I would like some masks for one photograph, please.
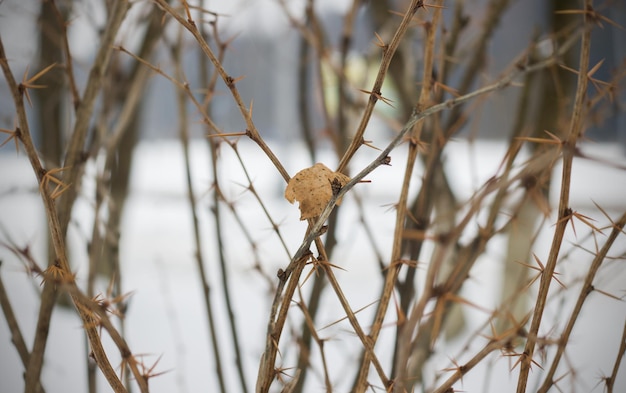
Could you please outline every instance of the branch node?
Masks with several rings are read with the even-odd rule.
[[[286,282],[286,281],[288,277],[287,273],[281,268],[279,268],[277,272],[277,276],[281,282]]]
[[[230,89],[234,88],[235,84],[235,79],[231,76],[226,76],[224,79],[224,80],[226,84]]]

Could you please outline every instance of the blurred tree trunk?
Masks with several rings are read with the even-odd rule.
[[[41,132],[41,152],[46,165],[52,168],[60,166],[64,139],[62,132],[64,105],[65,80],[63,66],[56,66],[41,77],[39,82],[47,88],[33,89],[36,100],[39,104],[36,108],[38,121]],[[42,1],[39,19],[40,28],[39,33],[38,69],[42,69],[54,63],[61,65],[65,62],[62,47],[62,39],[63,30],[61,25],[63,21],[59,19],[51,2]],[[62,9],[63,16],[67,15],[70,9]]]
[[[124,75],[123,71],[115,72],[117,79],[112,82],[115,86],[114,93],[115,106],[130,105],[132,114],[122,132],[122,136],[116,147],[107,154],[105,173],[109,173],[110,177],[109,191],[112,209],[110,209],[103,253],[103,259],[105,263],[98,267],[98,272],[108,277],[119,270],[119,257],[118,253],[121,219],[125,202],[128,194],[129,181],[134,149],[140,137],[142,100],[151,71],[143,65],[135,62],[132,68]],[[138,52],[138,56],[143,59],[150,59],[163,30],[162,19],[162,12],[155,5],[147,18],[148,27],[145,33],[142,45]],[[129,102],[127,97],[138,97]],[[140,93],[135,93],[130,90],[136,90]]]
[[[38,64],[37,69],[43,69],[52,64],[58,65],[42,76],[39,81],[45,88],[33,89],[35,100],[39,103],[35,107],[40,133],[40,149],[46,168],[57,168],[61,166],[64,141],[63,129],[64,119],[63,113],[68,110],[65,101],[66,81],[63,65],[65,61],[63,50],[63,28],[62,24],[70,10],[71,2],[67,7],[59,10],[62,15],[58,14],[54,4],[49,1],[42,1],[39,19],[39,39]],[[50,239],[48,239],[48,258],[49,264],[55,256]]]
[[[67,2],[65,7],[57,8],[54,2],[48,1],[42,1],[38,22],[39,26],[39,33],[38,70],[56,64],[50,71],[41,76],[38,82],[46,88],[33,89],[34,97],[38,105],[35,106],[40,140],[40,149],[45,167],[49,169],[61,167],[65,137],[63,130],[67,123],[68,108],[67,83],[65,72],[65,67],[67,55],[63,49],[63,44],[65,28],[63,24],[71,10],[71,2]],[[49,232],[47,238],[47,266],[51,266],[56,258]],[[67,306],[71,304],[68,298],[62,296],[60,304]],[[53,302],[57,300],[57,292],[54,288]]]

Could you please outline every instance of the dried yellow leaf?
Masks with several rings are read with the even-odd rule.
[[[290,203],[299,202],[299,208],[301,213],[300,220],[316,217],[320,215],[332,197],[333,193],[333,183],[338,184],[342,187],[349,182],[350,178],[342,173],[335,172],[331,170],[323,164],[318,163],[313,166],[302,170],[290,179],[285,191],[285,197]],[[337,202],[338,206],[341,201],[340,199]]]

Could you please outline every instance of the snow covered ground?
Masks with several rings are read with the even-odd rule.
[[[171,141],[145,141],[138,146],[131,179],[132,185],[122,224],[120,248],[124,291],[132,293],[124,329],[132,351],[144,355],[147,365],[161,357],[156,371],[170,371],[151,380],[151,392],[188,392],[215,391],[217,384],[200,284],[195,263],[191,218],[187,201],[181,145]],[[252,251],[230,213],[223,213],[228,233],[225,240],[231,288],[249,389],[253,389],[259,358],[262,352],[272,293],[263,277],[253,269]],[[595,293],[589,299],[576,326],[566,360],[578,370],[576,392],[603,391],[597,385],[601,376],[610,374],[626,318],[626,304]],[[23,154],[17,156],[6,148],[0,156],[0,240],[30,246],[37,260],[44,265],[45,222],[33,175]],[[380,290],[380,273],[362,229],[354,231],[359,219],[353,198],[348,197],[342,206],[338,248],[333,261],[347,270],[337,274],[354,310],[376,301]],[[85,392],[85,342],[80,321],[72,310],[55,309],[42,379],[47,392]],[[273,277],[278,268],[286,266],[288,258],[252,195],[246,191],[246,182],[231,150],[224,146],[220,171],[225,194],[237,207],[253,235],[264,271]],[[626,172],[589,160],[575,159],[571,207],[594,218],[603,226],[607,221],[592,204],[599,203],[615,218],[626,209]],[[298,248],[306,226],[298,220],[299,210],[281,197],[285,186],[269,161],[247,140],[238,145],[256,188],[292,253]],[[358,185],[356,190],[364,198],[368,222],[378,230],[377,244],[385,256],[389,256],[394,217],[390,205],[395,203],[404,165],[402,146],[392,154],[392,166],[379,168],[367,178],[372,182]],[[192,144],[192,170],[199,203],[204,252],[218,319],[218,336],[227,337],[227,325],[221,292],[209,189],[211,180],[207,142],[199,140]],[[453,169],[450,181],[461,198],[466,198],[497,170],[504,153],[502,142],[481,142],[471,145],[460,141],[452,143],[447,151],[447,162]],[[37,318],[39,279],[27,276],[21,263],[6,248],[0,246],[1,274],[28,345],[32,342]],[[349,359],[357,359],[359,345],[345,321],[319,333],[332,339],[327,346],[333,381],[339,392],[347,391],[352,375]],[[478,263],[464,291],[477,303],[490,309],[497,304],[498,257],[503,256],[496,239],[494,248]],[[82,281],[86,274],[86,240],[90,237],[93,214],[90,199],[92,182],[87,181],[70,230],[71,261]],[[485,386],[486,366],[469,374],[456,388],[468,392],[513,391],[518,371],[508,372],[509,360],[502,359],[492,364],[491,381]],[[0,392],[22,392],[22,368],[3,316],[0,322]],[[625,296],[626,272],[622,260],[609,261],[596,280],[597,287],[616,296]],[[301,146],[278,146],[273,147],[291,174],[311,164]],[[623,166],[626,162],[621,146],[584,144],[585,153]],[[317,322],[320,328],[344,316],[330,291],[325,298]],[[565,276],[571,278],[581,274],[592,258],[581,250],[567,261]],[[554,226],[545,228],[535,253],[546,257]],[[378,153],[369,149],[359,152],[352,169],[357,170]],[[553,303],[546,321],[565,319],[569,311]],[[323,391],[323,382],[318,375],[308,377],[308,391]],[[235,363],[226,337],[220,347],[227,366]],[[469,311],[469,327],[476,328],[485,316]],[[614,391],[626,391],[626,373],[622,368]],[[626,239],[622,236],[613,248],[613,257],[626,250]],[[373,306],[359,314],[362,325],[370,324]],[[233,367],[227,367],[227,385],[238,387]],[[384,339],[377,347],[383,359],[391,353]],[[331,168],[337,164],[329,153],[319,159]],[[286,348],[283,366],[293,365],[293,354]],[[451,367],[445,358],[431,370]],[[449,357],[457,356],[459,344],[450,346]],[[112,349],[112,364],[120,364]],[[576,239],[568,229],[568,242]],[[578,224],[579,237],[586,229]],[[532,376],[542,377],[535,369]],[[300,314],[294,307],[292,316]]]

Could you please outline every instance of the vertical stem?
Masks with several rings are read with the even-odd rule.
[[[620,371],[620,366],[623,360],[626,353],[626,320],[625,322],[621,338],[619,347],[611,374],[608,378],[606,383],[607,385],[607,393],[613,393],[613,390],[617,376],[619,369]]]
[[[346,149],[346,145],[348,141],[349,134],[347,129],[348,125],[348,119],[349,101],[347,100],[346,91],[348,86],[347,79],[347,68],[348,52],[352,42],[352,38],[355,16],[360,7],[361,0],[353,0],[350,8],[346,14],[343,25],[343,29],[340,41],[340,62],[341,66],[338,77],[337,86],[338,105],[337,112],[337,152],[344,152]]]
[[[63,93],[64,89],[61,69],[52,69],[40,79],[42,84],[46,85],[46,89],[37,89],[35,93],[38,101],[37,111],[38,119],[41,125],[46,125],[46,131],[41,133],[43,158],[50,165],[58,167],[61,159],[62,149],[61,117],[63,112]],[[36,370],[41,368],[48,336],[48,332],[53,308],[57,298],[57,292],[54,287],[45,284],[41,296],[41,301],[34,343],[26,370],[33,370],[26,373],[26,384],[30,390],[39,383],[39,374]],[[53,11],[54,4],[50,2],[42,2],[39,22],[41,26],[39,41],[40,45],[39,60],[42,69],[50,64],[62,62],[62,23]],[[49,266],[54,263],[55,253],[52,239],[48,236],[48,245],[47,249]]]
[[[46,281],[41,295],[41,300],[37,322],[35,337],[31,351],[31,355],[25,373],[25,393],[34,391],[39,384],[46,344],[50,328],[50,322],[53,310],[58,294],[55,283]]]
[[[372,328],[369,335],[373,343],[377,341],[398,275],[399,271],[402,266],[399,262],[401,258],[403,238],[408,204],[408,193],[413,171],[420,147],[420,139],[424,122],[419,122],[414,125],[409,137],[410,141],[409,150],[400,197],[397,205],[396,219],[392,252],[389,269],[386,276],[382,294]],[[422,79],[422,88],[417,108],[417,112],[431,104],[432,76],[434,57],[435,40],[437,28],[441,14],[441,8],[436,7],[432,19],[426,26],[426,38],[424,58],[424,73]],[[364,391],[366,387],[367,375],[370,360],[366,354],[361,365],[355,388],[356,391]],[[404,326],[398,326],[398,338],[403,335]],[[413,285],[412,279],[407,285]],[[434,5],[441,5],[441,0]],[[397,341],[396,346],[403,344]],[[422,191],[419,195],[425,195]],[[436,156],[434,151],[431,155]]]
[[[584,303],[588,296],[594,289],[593,282],[599,269],[606,257],[616,238],[621,234],[626,223],[626,213],[624,213],[614,225],[614,227],[601,250],[596,254],[583,283],[579,296],[569,319],[558,341],[558,347],[555,356],[549,369],[544,377],[544,381],[538,390],[539,393],[546,393],[554,383],[553,378],[555,374],[561,358],[565,352],[572,330]],[[618,361],[622,357],[618,355]],[[622,354],[623,352],[623,343],[622,345]]]
[[[211,156],[211,168],[214,181],[213,198],[213,205],[212,212],[215,218],[215,227],[219,258],[219,262],[222,284],[222,289],[229,322],[236,367],[242,392],[246,393],[248,391],[246,383],[245,372],[239,341],[239,335],[237,329],[236,321],[231,300],[229,279],[223,240],[224,228],[222,220],[222,214],[221,203],[223,196],[220,188],[218,174],[218,155],[219,141],[209,136],[208,140]],[[207,97],[212,97],[217,79],[217,74],[214,74],[213,78],[209,79],[207,71],[209,67],[206,56],[199,56],[200,72],[200,79],[202,86],[208,87]],[[226,46],[218,38],[216,25],[218,21],[215,21],[214,28],[215,39],[219,48],[218,58],[221,63],[225,54]],[[204,103],[205,105],[205,113],[210,116],[211,100],[207,99]],[[202,37],[207,36],[202,23],[200,30]]]
[[[229,390],[227,390],[222,368],[223,364],[221,357],[214,316],[210,296],[211,289],[207,276],[202,249],[202,245],[194,190],[192,182],[191,168],[189,152],[188,118],[186,107],[186,96],[185,91],[177,88],[177,100],[179,136],[183,149],[185,164],[185,171],[187,191],[188,198],[193,225],[194,242],[196,247],[195,256],[198,269],[198,273],[203,291],[208,320],[217,376],[221,392],[225,393]],[[184,80],[181,55],[182,41],[182,26],[179,32],[178,40],[172,47],[172,53],[174,60],[176,71],[176,75],[179,80]]]
[[[375,95],[381,95],[381,89],[387,73],[391,61],[415,14],[419,8],[424,7],[424,0],[412,0],[390,43],[383,48],[383,56],[376,79],[372,88],[369,100],[364,111],[359,125],[350,145],[348,147],[340,161],[337,171],[342,172],[346,169],[349,162],[363,142],[363,137],[366,127],[370,120],[376,103],[378,99]]]
[[[54,263],[48,269],[55,269],[62,278],[58,279],[44,275],[45,279],[35,339],[25,378],[26,382],[25,393],[36,391],[40,376],[43,359],[43,353],[49,330],[49,323],[56,295],[58,281],[66,281],[70,289],[78,290],[68,262],[64,238],[56,208],[56,204],[47,186],[46,177],[48,173],[43,167],[33,143],[23,100],[24,88],[22,84],[18,85],[10,69],[2,41],[0,36],[0,64],[14,101],[18,123],[19,138],[25,150],[40,187],[40,193],[46,214],[50,233],[56,256]],[[126,392],[125,388],[117,376],[105,353],[95,324],[92,317],[85,312],[79,305],[79,301],[73,294],[72,299],[82,320],[90,341],[96,361],[111,386],[115,392]],[[137,374],[135,376],[143,392],[147,392],[147,385],[144,378]],[[41,352],[36,354],[35,349]]]
[[[556,227],[548,259],[542,273],[532,320],[522,357],[517,389],[517,393],[525,393],[535,347],[538,337],[538,333],[545,307],[548,293],[555,269],[566,227],[571,217],[571,211],[569,204],[571,173],[576,143],[581,134],[583,124],[584,104],[586,97],[587,89],[589,61],[591,42],[591,28],[589,24],[589,13],[593,12],[592,0],[586,0],[584,18],[585,29],[582,37],[576,96],[567,138],[563,143],[563,157],[562,178]]]
[[[302,35],[299,41],[299,49],[297,73],[297,84],[298,88],[297,95],[297,103],[298,117],[303,137],[309,153],[312,164],[316,162],[316,149],[309,107],[309,102],[308,98],[310,93],[309,75],[310,71],[308,56],[311,51],[311,47],[307,39]],[[305,18],[309,20],[307,11]]]
[[[193,20],[187,20],[182,16],[164,0],[152,0],[156,3],[174,18],[192,34],[202,51],[209,59],[217,72],[228,88],[239,110],[240,114],[245,121],[247,128],[246,132],[249,138],[257,144],[270,160],[284,179],[288,181],[290,177],[288,173],[278,158],[261,137],[259,132],[252,119],[252,114],[250,109],[245,105],[239,92],[236,86],[236,79],[229,75],[214,52],[209,46]]]
[[[67,149],[64,164],[68,171],[63,178],[64,182],[70,186],[61,198],[59,206],[59,218],[62,233],[65,237],[70,219],[72,207],[77,196],[85,162],[84,147],[96,99],[101,89],[110,60],[114,40],[130,6],[129,0],[115,0],[112,7],[100,45],[91,69],[84,93],[76,112],[76,120]]]

